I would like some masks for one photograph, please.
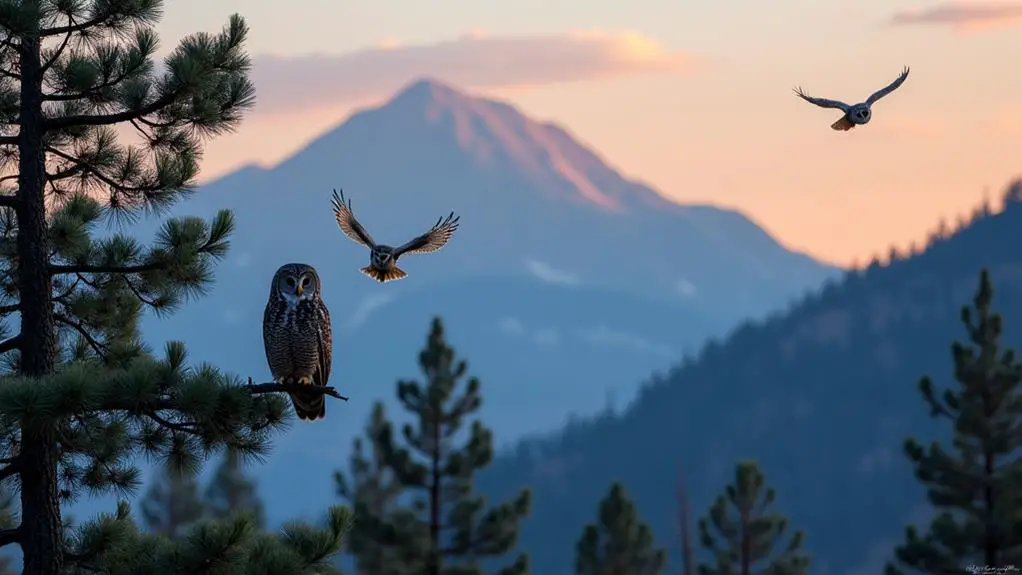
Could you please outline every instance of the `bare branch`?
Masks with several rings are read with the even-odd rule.
[[[4,529],[0,530],[0,547],[15,543],[20,543],[20,525],[18,528],[10,529]]]
[[[2,341],[0,341],[0,354],[16,349],[20,349],[21,339],[21,335],[19,334],[17,335]]]
[[[20,472],[20,457],[16,457],[9,460],[10,461],[7,465],[0,469],[0,482]]]
[[[305,392],[309,391],[316,392],[345,401],[349,401],[349,398],[338,393],[334,387],[326,386],[321,386],[293,384],[264,383],[260,384],[254,384],[252,379],[249,377],[247,388],[252,395],[271,393],[284,393]]]

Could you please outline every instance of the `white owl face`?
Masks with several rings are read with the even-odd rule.
[[[300,302],[314,300],[319,296],[320,284],[317,272],[310,266],[296,264],[284,266],[278,270],[276,275],[275,286],[279,294],[291,305],[296,305]]]

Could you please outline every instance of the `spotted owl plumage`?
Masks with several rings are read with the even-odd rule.
[[[321,296],[321,283],[317,272],[311,265],[297,263],[289,263],[279,268],[273,277],[268,301],[264,313],[263,328],[264,348],[271,373],[276,384],[295,383],[303,385],[327,386],[332,364],[332,336],[329,312]],[[325,399],[322,393],[295,392],[290,395],[298,420],[316,420],[325,417]]]
[[[439,218],[437,222],[429,231],[398,247],[377,244],[362,225],[358,222],[352,212],[350,198],[346,202],[342,191],[334,190],[332,200],[333,210],[338,228],[351,240],[370,249],[370,265],[359,269],[362,273],[379,282],[383,283],[404,278],[408,274],[396,266],[399,257],[405,254],[418,254],[438,251],[448,242],[458,228],[460,219],[452,212],[445,218]]]
[[[847,131],[858,125],[866,125],[872,118],[872,107],[878,100],[892,92],[902,85],[909,75],[910,67],[905,67],[897,79],[887,86],[873,93],[866,101],[852,105],[847,104],[841,101],[813,97],[806,95],[800,87],[796,87],[794,91],[799,97],[808,102],[821,107],[839,109],[844,112],[843,116],[831,125],[832,129],[842,131]]]

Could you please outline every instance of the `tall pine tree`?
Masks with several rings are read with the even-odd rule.
[[[199,495],[198,482],[194,476],[174,470],[158,469],[153,475],[153,479],[141,503],[141,513],[144,525],[149,532],[165,535],[171,539],[178,539],[186,529],[204,517],[205,509]]]
[[[203,138],[232,130],[255,100],[244,43],[248,31],[243,19],[235,15],[221,33],[186,36],[158,67],[152,62],[158,45],[153,26],[164,9],[162,0],[0,0],[0,299],[0,316],[9,321],[10,335],[0,343],[0,355],[13,372],[0,383],[0,481],[18,476],[22,516],[18,527],[0,532],[0,546],[17,542],[24,551],[24,575],[59,575],[99,552],[101,529],[66,555],[61,506],[83,492],[131,491],[140,483],[134,456],[142,453],[187,471],[197,468],[205,454],[229,446],[249,454],[265,453],[271,435],[285,424],[286,402],[277,394],[284,386],[248,387],[210,367],[187,367],[183,346],[170,344],[162,358],[152,358],[138,338],[138,321],[143,309],[163,314],[209,286],[215,261],[225,254],[234,219],[225,211],[209,222],[190,218],[168,220],[148,247],[122,233],[95,235],[102,221],[127,222],[141,215],[157,214],[194,190]],[[233,550],[229,531],[218,531],[220,539],[202,548],[210,562]],[[134,129],[138,144],[119,142],[116,126]]]
[[[228,451],[221,460],[203,495],[202,505],[207,516],[219,519],[225,519],[239,513],[244,513],[250,516],[257,528],[262,529],[265,525],[264,504],[258,494],[256,481],[245,473],[243,457],[238,452]]]
[[[666,553],[663,549],[655,548],[652,533],[648,525],[640,520],[637,510],[620,483],[615,483],[599,506],[598,523],[587,525],[577,545],[575,569],[576,575],[660,575],[666,562]]]
[[[431,575],[474,575],[484,573],[480,561],[508,554],[516,544],[520,522],[529,513],[531,494],[526,489],[511,501],[485,511],[483,498],[472,494],[472,482],[475,472],[486,467],[493,458],[492,433],[477,420],[466,430],[464,420],[481,406],[480,381],[470,377],[462,391],[455,395],[457,385],[465,376],[468,364],[455,358],[455,350],[446,343],[441,319],[435,318],[425,347],[418,356],[425,382],[399,381],[397,391],[399,402],[416,419],[416,424],[403,427],[404,446],[398,443],[390,427],[384,427],[378,438],[382,459],[413,499],[411,509],[399,510],[390,517],[373,517],[364,504],[355,506],[359,523],[369,534],[392,546],[412,573]],[[512,564],[495,571],[500,575],[525,575],[528,571],[527,557],[519,554]],[[458,441],[459,432],[468,435],[462,443]]]
[[[353,508],[382,522],[390,521],[398,508],[397,499],[404,489],[384,463],[380,447],[380,438],[391,435],[391,425],[386,416],[383,404],[378,401],[374,406],[363,436],[354,440],[347,474],[337,471],[335,477],[338,495]],[[360,575],[384,575],[400,573],[406,568],[401,563],[396,549],[383,543],[371,533],[356,526],[349,538],[349,550],[355,559],[357,571]]]
[[[952,344],[955,385],[938,393],[932,381],[925,377],[919,382],[919,388],[932,416],[950,423],[952,434],[948,449],[934,441],[927,449],[912,438],[905,441],[904,449],[915,470],[915,476],[924,484],[930,502],[939,513],[922,537],[912,525],[905,529],[905,543],[895,549],[896,562],[887,566],[887,575],[899,575],[905,566],[916,572],[935,574],[962,573],[970,566],[993,569],[1022,564],[1022,385],[1022,367],[1012,351],[1001,347],[1002,320],[992,309],[993,290],[988,272],[983,270],[972,309],[963,306],[961,316],[969,342]]]
[[[810,560],[802,551],[803,533],[796,530],[784,544],[788,527],[787,519],[770,511],[769,507],[775,502],[776,494],[772,488],[766,488],[765,476],[754,462],[741,462],[737,465],[735,483],[727,486],[723,495],[719,496],[711,506],[708,516],[699,521],[700,540],[704,548],[712,554],[712,561],[698,565],[700,575],[752,575],[756,573],[771,573],[777,575],[806,575]]]

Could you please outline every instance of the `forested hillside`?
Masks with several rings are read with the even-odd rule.
[[[659,541],[669,547],[677,560],[676,490],[679,473],[683,469],[694,510],[702,512],[733,474],[736,461],[749,458],[757,460],[776,489],[782,510],[807,534],[807,547],[815,558],[813,573],[878,573],[907,521],[923,519],[930,513],[901,448],[906,436],[919,436],[925,443],[946,435],[948,427],[934,424],[916,386],[921,376],[931,375],[939,385],[952,380],[950,342],[965,338],[959,311],[972,300],[981,268],[988,268],[996,291],[995,308],[1004,316],[1007,346],[1022,343],[1022,208],[1019,183],[1007,190],[1003,212],[982,205],[953,231],[943,223],[920,253],[896,254],[851,273],[764,322],[746,324],[664,374],[652,377],[634,403],[622,412],[574,422],[553,436],[524,442],[497,459],[483,479],[484,492],[502,498],[526,485],[533,489],[533,513],[524,530],[523,547],[529,551],[535,573],[564,573],[571,567],[574,540],[613,481],[624,483]]]

